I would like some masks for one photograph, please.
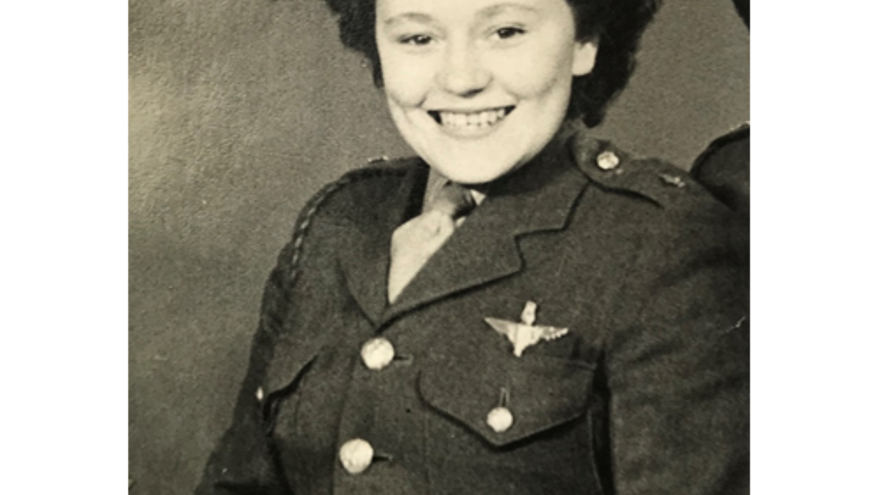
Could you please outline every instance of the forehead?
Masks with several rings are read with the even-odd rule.
[[[427,18],[464,19],[478,19],[495,17],[499,15],[511,13],[539,15],[558,11],[560,7],[567,7],[566,0],[377,0],[376,5],[379,20],[423,20]]]

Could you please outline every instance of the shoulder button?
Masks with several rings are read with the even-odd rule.
[[[390,161],[389,157],[385,155],[381,155],[381,156],[372,157],[367,159],[367,163],[370,165],[374,165],[384,163]]]
[[[596,158],[596,163],[599,168],[606,171],[612,170],[618,167],[620,160],[616,153],[610,150],[606,150],[599,154]]]

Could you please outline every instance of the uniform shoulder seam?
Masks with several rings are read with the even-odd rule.
[[[714,139],[705,150],[701,152],[695,160],[690,170],[690,175],[697,177],[704,163],[722,148],[731,143],[750,137],[750,128],[749,124],[745,124],[730,132]]]
[[[303,245],[313,220],[316,215],[329,198],[342,189],[354,183],[374,178],[404,175],[413,163],[412,159],[399,159],[391,160],[383,157],[382,159],[370,159],[366,167],[351,170],[338,179],[326,185],[313,195],[302,209],[295,223],[291,241],[292,251],[289,258],[288,282],[293,285],[297,276],[303,252]]]

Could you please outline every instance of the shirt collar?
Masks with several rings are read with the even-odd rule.
[[[432,204],[432,203],[436,195],[441,188],[451,181],[441,173],[432,167],[431,166],[422,202],[422,211],[424,214],[426,206]],[[468,189],[478,207],[486,197],[485,193],[472,189],[468,188]]]

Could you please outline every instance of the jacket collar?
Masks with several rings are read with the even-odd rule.
[[[351,244],[345,246],[348,255],[341,257],[340,263],[346,276],[348,289],[365,314],[374,324],[378,324],[387,305],[387,275],[390,264],[390,243],[393,232],[400,225],[419,214],[429,170],[428,166],[419,160],[413,160],[414,164],[409,162],[407,168],[402,177],[392,189],[371,191],[370,196],[362,201],[355,201],[357,209],[352,212],[354,228],[352,237],[347,239]],[[372,204],[371,208],[363,208],[363,204]]]
[[[380,327],[406,313],[445,297],[484,285],[519,271],[524,267],[516,238],[535,232],[565,229],[570,213],[588,180],[578,169],[571,156],[568,141],[571,133],[562,132],[545,149],[528,164],[515,172],[486,186],[486,199],[455,232],[441,249],[432,257],[404,290],[393,305],[387,306],[375,323]],[[391,231],[382,230],[385,260],[381,277],[365,283],[381,285],[384,299]],[[368,315],[375,312],[373,307],[364,309]],[[374,268],[373,275],[380,275]]]

